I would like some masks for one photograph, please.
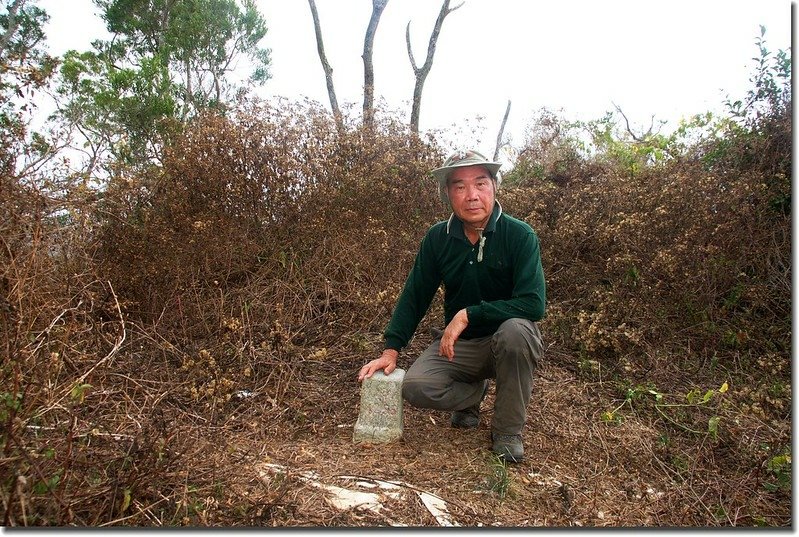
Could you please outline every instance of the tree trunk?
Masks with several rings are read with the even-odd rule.
[[[389,0],[372,0],[373,8],[372,13],[365,36],[363,53],[364,71],[364,90],[363,113],[363,124],[368,128],[372,128],[374,121],[374,72],[372,59],[374,38],[381,15]]]
[[[511,100],[508,100],[507,107],[497,136],[495,150],[493,156],[493,161],[497,161],[501,147],[503,146],[502,139],[504,131],[509,114],[511,106]]]
[[[185,119],[189,115],[189,110],[195,106],[194,91],[191,71],[190,60],[187,58],[183,61],[184,65],[186,80],[186,95],[181,114],[181,119]]]
[[[2,58],[5,54],[8,44],[18,29],[19,23],[17,16],[19,10],[24,4],[24,0],[15,0],[11,5],[7,7],[7,28],[5,33],[0,38],[0,58]]]
[[[413,96],[410,126],[412,133],[418,133],[419,127],[420,107],[423,88],[425,80],[431,69],[437,41],[445,17],[449,14],[462,6],[463,2],[449,10],[449,0],[444,0],[430,38],[427,51],[427,56],[425,62],[421,68],[417,66],[413,56],[410,38],[410,21],[406,28],[406,41],[408,54],[416,79]]]
[[[315,2],[315,0],[308,0],[312,15],[316,37],[318,54],[325,74],[327,89],[332,112],[339,132],[343,131],[343,122],[342,115],[337,100],[332,76],[333,70],[326,57],[319,18]]]

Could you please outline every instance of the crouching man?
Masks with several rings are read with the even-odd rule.
[[[539,239],[529,225],[504,213],[496,198],[500,163],[489,161],[477,151],[465,151],[453,155],[431,173],[438,181],[440,197],[453,208],[449,219],[433,225],[425,235],[385,333],[385,348],[381,355],[362,367],[358,376],[359,382],[382,369],[388,375],[396,368],[399,351],[409,343],[440,285],[444,285],[445,328],[414,362],[405,374],[402,389],[403,398],[415,407],[453,411],[450,424],[454,427],[470,429],[479,426],[480,405],[487,392],[489,379],[495,379],[496,395],[491,429],[492,451],[509,462],[521,462],[524,454],[522,434],[532,389],[535,368],[543,351],[542,340],[537,322],[544,316],[546,298]]]

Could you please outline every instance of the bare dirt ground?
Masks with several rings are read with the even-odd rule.
[[[689,433],[672,426],[640,401],[628,406],[611,379],[585,375],[571,358],[550,347],[538,368],[524,436],[525,461],[504,467],[491,455],[489,436],[494,397],[493,383],[482,407],[481,423],[476,430],[452,429],[448,413],[404,407],[404,438],[389,444],[355,444],[351,438],[361,402],[357,371],[374,354],[372,350],[328,349],[322,353],[299,348],[276,357],[272,350],[248,349],[253,371],[238,371],[238,377],[216,371],[206,350],[191,355],[209,357],[208,364],[180,363],[187,354],[160,342],[162,353],[136,354],[149,340],[143,337],[130,342],[127,352],[95,369],[90,364],[68,363],[78,371],[93,370],[85,398],[76,396],[73,387],[53,385],[48,405],[10,431],[11,448],[0,462],[10,485],[2,490],[6,526],[151,527],[374,527],[378,526],[547,527],[791,527],[791,487],[776,480],[785,471],[768,465],[776,454],[766,446],[791,445],[790,411],[782,421],[770,421],[735,406],[735,385],[716,408],[720,418],[718,435]],[[398,366],[407,369],[415,355],[426,343],[420,337],[400,358]],[[367,500],[341,505],[341,493]],[[620,419],[606,420],[609,409],[618,409]],[[218,397],[220,385],[233,397]],[[706,415],[695,423],[707,423]]]
[[[274,394],[260,393],[231,405],[215,418],[178,419],[184,424],[171,433],[184,447],[180,458],[195,458],[197,473],[188,472],[187,480],[199,483],[181,505],[195,505],[172,524],[227,526],[438,526],[443,522],[414,495],[397,497],[381,496],[378,508],[336,506],[329,492],[332,486],[356,491],[353,480],[399,482],[404,492],[426,492],[446,502],[447,522],[458,526],[641,527],[787,526],[791,524],[791,492],[767,492],[763,487],[763,471],[754,460],[751,466],[742,466],[740,453],[753,439],[719,441],[673,438],[666,443],[663,429],[632,413],[620,423],[607,424],[599,417],[606,409],[619,403],[600,382],[587,382],[568,369],[545,359],[539,368],[524,437],[526,459],[521,464],[502,466],[491,457],[489,435],[494,393],[493,384],[483,405],[479,429],[466,431],[450,428],[448,413],[404,407],[404,438],[392,444],[361,445],[352,443],[353,427],[358,415],[359,389],[355,374],[363,362],[329,355],[324,361],[307,360],[292,366],[284,404],[276,404]],[[133,505],[156,513],[158,506]]]

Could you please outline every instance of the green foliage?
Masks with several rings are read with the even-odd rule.
[[[760,34],[755,40],[759,55],[751,59],[755,64],[754,73],[750,79],[752,86],[745,98],[731,101],[729,97],[724,101],[731,117],[751,126],[755,126],[767,116],[776,117],[789,112],[791,105],[791,70],[792,62],[788,50],[778,50],[775,55],[767,48],[765,38],[766,28],[761,25]]]
[[[9,416],[14,416],[21,407],[23,397],[23,393],[16,393],[2,392],[0,395],[0,423],[5,424],[9,418]]]
[[[0,92],[6,100],[12,92],[22,97],[30,97],[30,94],[24,95],[26,89],[32,86],[38,88],[42,87],[54,66],[54,61],[46,53],[44,47],[45,36],[44,27],[50,18],[45,11],[31,3],[17,2],[7,2],[5,13],[0,14],[0,33],[3,37],[0,49]],[[13,4],[21,4],[15,12]]]
[[[790,448],[786,448],[784,452],[769,458],[766,462],[765,466],[769,479],[764,485],[765,489],[772,492],[780,490],[791,491],[792,487],[792,460]]]
[[[8,2],[5,13],[0,14],[0,63],[0,172],[4,175],[16,174],[20,161],[41,160],[43,150],[48,144],[41,135],[29,132],[29,125],[36,110],[34,95],[48,84],[58,63],[44,51],[44,26],[50,18],[43,9],[31,4]]]
[[[26,5],[22,2],[16,2],[18,10],[14,9],[15,2],[9,0],[4,7],[7,12],[0,14],[0,31],[9,37],[8,41],[3,44],[2,55],[8,63],[23,62],[42,56],[42,51],[39,47],[43,42],[45,35],[42,26],[50,19],[45,11],[34,5]]]
[[[241,7],[236,0],[195,0],[188,2],[171,2],[164,0],[94,0],[101,9],[109,30],[118,37],[118,47],[112,47],[107,44],[96,48],[105,50],[110,59],[120,59],[125,64],[138,65],[140,59],[160,57],[160,65],[169,70],[169,78],[176,100],[181,102],[181,117],[214,105],[221,106],[232,98],[236,87],[225,79],[239,55],[248,58],[253,66],[252,82],[264,83],[269,77],[269,50],[257,47],[267,32],[266,23],[252,0],[243,0]]]
[[[48,478],[49,479],[36,481],[33,486],[33,492],[37,494],[42,495],[55,491],[59,484],[61,480],[61,473],[62,472],[58,471]]]
[[[784,156],[791,151],[792,94],[791,73],[792,62],[789,50],[770,51],[766,45],[765,28],[761,27],[761,34],[756,40],[759,55],[753,58],[755,72],[750,79],[752,87],[743,98],[734,100],[728,97],[725,104],[731,117],[724,124],[724,136],[716,140],[709,140],[698,149],[703,153],[705,165],[716,172],[735,174],[750,171],[764,174],[763,183],[770,190],[771,198],[768,203],[774,211],[786,215],[790,214],[792,162]]]
[[[85,52],[70,51],[65,55],[58,92],[63,103],[62,117],[70,124],[79,126],[92,145],[93,163],[107,151],[114,166],[144,165],[160,157],[161,148],[186,120],[209,108],[224,110],[229,107],[243,87],[229,80],[232,67],[240,57],[250,58],[254,71],[249,82],[263,84],[269,77],[269,50],[257,47],[266,33],[266,24],[252,0],[244,0],[242,10],[236,0],[198,0],[183,2],[128,0],[95,0],[114,39],[94,42],[94,50]]]
[[[170,123],[163,120],[175,117],[177,106],[166,68],[158,56],[142,59],[138,68],[117,69],[101,53],[68,51],[64,56],[61,71],[62,83],[58,91],[68,102],[61,113],[63,117],[73,124],[81,125],[84,132],[95,140],[106,140],[112,157],[117,164],[133,165],[144,155],[154,156],[160,141],[168,134]]]
[[[628,123],[626,131],[619,131],[617,127],[617,118],[609,112],[602,119],[580,123],[589,135],[597,159],[606,164],[617,168],[633,177],[637,175],[646,167],[661,164],[671,155],[669,149],[671,140],[667,137],[656,132],[652,134],[652,127],[645,133],[638,135],[631,131]]]

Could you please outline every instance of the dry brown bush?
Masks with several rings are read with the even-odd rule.
[[[208,334],[206,327],[198,327],[207,311],[206,303],[221,291],[254,281],[293,286],[283,305],[287,311],[297,305],[299,310],[285,312],[291,324],[312,314],[315,308],[353,308],[357,311],[374,300],[375,280],[394,280],[407,261],[402,254],[414,249],[424,223],[432,222],[436,208],[424,175],[436,155],[431,146],[409,138],[397,124],[384,125],[378,135],[355,129],[339,137],[321,109],[295,107],[284,108],[253,107],[231,118],[210,115],[195,122],[166,154],[163,165],[146,178],[115,177],[105,196],[101,237],[101,260],[110,278],[140,312],[170,324],[181,323],[189,338]]]
[[[329,117],[314,104],[250,105],[227,118],[208,114],[192,123],[148,172],[113,177],[99,202],[76,186],[60,200],[8,175],[0,192],[2,281],[0,311],[4,340],[2,494],[5,525],[150,526],[351,526],[387,523],[385,518],[332,510],[311,487],[288,474],[282,482],[261,483],[252,472],[264,460],[334,476],[358,472],[407,481],[447,497],[462,523],[512,525],[717,526],[790,524],[790,489],[777,485],[769,462],[790,439],[790,210],[790,168],[784,121],[763,126],[763,133],[723,146],[701,148],[696,157],[632,177],[575,161],[567,182],[522,181],[499,192],[506,212],[527,219],[541,237],[550,306],[544,326],[548,346],[525,435],[532,461],[509,471],[515,501],[503,501],[485,489],[485,440],[446,428],[447,416],[409,409],[406,440],[391,451],[351,444],[351,426],[357,414],[357,369],[380,349],[380,336],[426,227],[447,215],[427,174],[443,157],[435,142],[408,137],[404,125],[387,118],[372,131],[351,128],[339,135]],[[676,398],[698,387],[717,387],[725,380],[733,387],[709,403],[663,417],[640,384]],[[621,401],[629,419],[618,426],[601,418]],[[432,524],[426,511],[408,509],[411,524]],[[710,416],[722,418],[717,436],[702,430]],[[422,329],[402,365],[426,342]],[[66,208],[69,219],[52,218]]]
[[[550,300],[549,325],[562,333],[558,339],[588,359],[604,359],[613,368],[632,356],[645,357],[654,349],[674,349],[676,353],[668,358],[669,366],[692,369],[709,364],[715,354],[727,359],[736,354],[750,364],[766,353],[779,353],[787,362],[790,348],[790,218],[774,207],[772,201],[781,197],[789,180],[785,175],[772,180],[754,172],[732,176],[708,171],[699,163],[677,163],[636,177],[625,174],[609,174],[571,183],[566,189],[545,183],[512,192],[512,208],[529,212],[528,219],[539,232],[548,259],[547,274]],[[638,369],[648,370],[656,364],[646,363]]]
[[[64,498],[73,460],[69,450],[54,457],[55,449],[67,435],[70,422],[74,424],[80,413],[73,411],[72,402],[82,398],[91,371],[109,366],[125,337],[115,292],[109,283],[98,280],[94,266],[89,214],[94,196],[83,183],[70,180],[56,184],[51,181],[37,181],[33,173],[17,175],[11,165],[0,178],[0,332],[2,338],[2,355],[0,403],[3,457],[0,461],[2,479],[5,526],[18,524],[17,513],[29,510],[37,522],[70,521]],[[46,498],[45,502],[32,501],[32,492]]]
[[[553,344],[547,356],[583,377],[615,388],[617,403],[607,403],[601,418],[614,423],[628,412],[651,416],[670,443],[665,460],[672,459],[676,473],[692,459],[709,473],[719,466],[762,469],[756,485],[743,476],[739,486],[751,493],[771,478],[765,470],[790,447],[791,355],[791,257],[790,177],[789,124],[781,115],[754,131],[701,148],[701,157],[676,161],[635,176],[625,172],[581,177],[563,186],[541,181],[504,193],[507,209],[525,214],[541,237],[550,303],[544,327]],[[713,427],[712,440],[705,449],[696,451],[687,438],[706,435]],[[774,506],[786,501],[784,488],[773,495]],[[708,402],[696,403],[705,390],[712,390]],[[722,396],[717,390],[725,383],[732,388]],[[735,499],[737,492],[718,492]]]
[[[193,462],[208,457],[208,445],[196,442],[197,426],[222,427],[241,392],[252,391],[271,401],[264,412],[278,421],[302,377],[296,368],[307,360],[324,360],[332,343],[331,358],[348,347],[361,352],[370,347],[398,290],[384,283],[407,269],[408,257],[437,210],[433,186],[422,182],[428,168],[440,160],[432,145],[407,136],[399,123],[386,122],[375,132],[352,131],[339,138],[320,109],[298,107],[281,109],[252,107],[231,118],[209,116],[198,119],[147,174],[114,176],[99,202],[76,187],[44,194],[13,175],[5,175],[0,200],[2,212],[2,322],[4,346],[2,412],[4,426],[2,471],[5,526],[124,523],[128,508],[154,513],[160,524],[180,524],[191,507],[181,500]]]

